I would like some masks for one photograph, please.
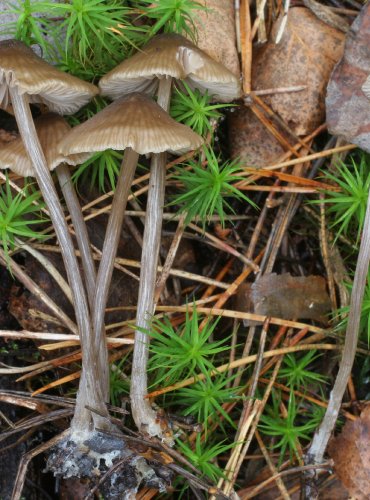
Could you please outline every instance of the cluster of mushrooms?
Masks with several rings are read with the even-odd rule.
[[[0,107],[5,108],[11,103],[21,136],[4,147],[0,153],[0,168],[8,168],[20,175],[35,177],[44,198],[59,244],[72,294],[82,353],[82,371],[74,416],[69,429],[49,465],[57,473],[66,476],[90,475],[82,458],[90,453],[91,457],[88,467],[94,468],[99,464],[97,456],[104,457],[106,465],[123,454],[122,439],[112,438],[109,447],[102,446],[102,432],[111,432],[117,436],[117,430],[110,420],[106,404],[109,397],[109,364],[104,325],[104,315],[124,213],[139,155],[152,154],[141,264],[141,269],[131,381],[131,411],[138,430],[171,442],[171,434],[145,397],[147,393],[148,338],[145,332],[154,313],[154,296],[163,212],[166,156],[167,152],[179,154],[201,147],[203,139],[188,127],[173,120],[168,114],[173,80],[186,82],[191,88],[209,92],[217,101],[228,102],[240,97],[241,90],[238,78],[180,35],[160,35],[155,37],[141,50],[104,76],[99,83],[101,95],[109,97],[113,102],[86,122],[71,129],[62,116],[74,113],[100,92],[97,87],[60,71],[43,60],[22,42],[11,40],[0,41]],[[125,150],[111,209],[98,270],[95,265],[83,216],[71,179],[69,167],[82,163],[96,152],[108,149]],[[73,224],[82,264],[82,273],[63,210],[50,171],[55,170]],[[29,103],[43,103],[49,111],[33,122]],[[156,103],[151,97],[156,94]]]

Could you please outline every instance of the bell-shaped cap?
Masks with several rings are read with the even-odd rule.
[[[17,87],[20,94],[27,94],[31,103],[45,103],[50,110],[60,114],[72,114],[90,101],[98,92],[97,87],[80,79],[59,70],[45,61],[34,53],[31,48],[18,40],[2,40],[0,44],[0,107],[6,108],[9,103],[9,96],[8,87]]]
[[[238,78],[221,64],[214,60],[188,40],[180,35],[174,34],[164,34],[153,37],[151,41],[138,52],[121,63],[102,78],[99,83],[102,94],[116,99],[130,92],[137,91],[154,94],[158,85],[158,80],[169,76],[174,78],[184,80],[192,89],[197,88],[203,93],[207,92],[220,102],[228,102],[241,96],[241,86]]]
[[[204,140],[188,127],[175,121],[156,103],[151,98],[139,93],[132,93],[115,101],[87,121],[72,129],[60,144],[60,151],[66,155],[90,152],[91,154],[108,149],[122,150],[129,147],[139,154],[157,153],[168,151],[180,154],[200,147]]]
[[[35,126],[45,157],[49,170],[54,170],[60,163],[67,163],[71,165],[76,165],[84,162],[91,155],[87,154],[72,155],[67,157],[58,151],[58,147],[59,143],[71,129],[65,119],[59,115],[52,113],[48,113],[41,116],[35,120]],[[0,169],[8,169],[21,176],[34,176],[34,168],[30,159],[25,149],[21,137],[18,138],[4,145],[0,150]]]

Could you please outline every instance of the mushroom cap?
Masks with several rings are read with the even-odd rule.
[[[60,151],[66,155],[102,151],[109,148],[120,150],[130,147],[139,154],[156,153],[167,151],[181,154],[190,150],[196,149],[202,145],[203,139],[188,127],[175,121],[156,103],[144,94],[132,93],[115,101],[84,123],[72,129],[66,137],[60,143]]]
[[[73,155],[67,157],[58,151],[58,145],[61,140],[72,129],[60,114],[48,113],[41,116],[35,120],[35,126],[46,160],[49,170],[54,170],[60,163],[67,163],[74,165],[82,163],[91,156],[88,154]],[[0,169],[9,169],[22,177],[33,176],[35,171],[31,161],[26,151],[21,137],[18,138],[4,145],[0,150]]]
[[[28,94],[30,102],[46,104],[50,110],[60,114],[72,114],[91,100],[98,92],[97,87],[80,79],[59,70],[45,61],[34,53],[31,48],[19,41],[13,39],[0,41],[0,107],[5,108],[9,102],[8,87],[17,87],[20,94]]]
[[[207,90],[216,99],[222,102],[228,102],[241,96],[241,87],[239,79],[221,64],[214,60],[184,37],[176,34],[162,34],[152,38],[150,42],[134,55],[121,63],[115,68],[102,77],[99,83],[102,94],[114,99],[134,91],[154,94],[158,85],[158,80],[167,76],[183,80],[192,88],[198,88],[203,94]]]

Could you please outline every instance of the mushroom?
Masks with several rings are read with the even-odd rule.
[[[242,91],[239,79],[221,64],[214,60],[190,41],[179,34],[162,34],[154,37],[138,52],[124,61],[100,79],[99,86],[103,95],[116,99],[127,93],[134,91],[143,92],[154,95],[158,87],[158,80],[172,78],[185,81],[192,89],[196,88],[203,93],[207,90],[217,100],[221,102],[227,102],[241,97]]]
[[[60,143],[59,148],[64,155],[74,155],[88,152],[92,154],[109,148],[121,150],[125,149],[118,180],[115,191],[103,246],[102,255],[97,277],[95,299],[93,307],[96,348],[100,349],[100,371],[103,375],[103,389],[106,398],[109,390],[109,381],[107,351],[102,349],[105,339],[103,332],[105,308],[125,209],[139,154],[158,153],[153,156],[151,169],[155,168],[157,163],[163,161],[164,151],[170,150],[180,154],[199,147],[204,140],[188,127],[177,123],[157,104],[147,96],[137,93],[133,93],[115,101],[84,123],[74,128]],[[163,199],[148,202],[147,214],[150,224],[155,224],[158,210],[163,204]],[[141,334],[134,351],[139,352],[141,357],[147,359],[148,353],[145,334]],[[144,387],[138,386],[135,391],[141,399]],[[146,361],[144,372],[146,388]],[[150,242],[150,248],[153,249],[154,242]],[[159,248],[159,238],[155,244]],[[143,254],[148,252],[143,247]]]
[[[98,82],[102,94],[115,99],[134,89],[153,94],[157,89],[157,103],[168,112],[170,101],[172,78],[183,80],[192,88],[196,88],[203,92],[207,90],[220,101],[229,101],[240,97],[242,92],[239,79],[222,65],[211,58],[191,42],[180,35],[172,34],[163,34],[155,37],[135,55],[121,63]],[[142,355],[140,345],[146,340],[142,330],[148,328],[149,318],[154,314],[155,306],[154,295],[163,209],[166,155],[162,154],[153,160],[150,175],[148,198],[145,223],[139,292],[137,308],[137,329],[135,333],[135,342],[131,380],[131,400],[132,410],[136,425],[140,429],[144,424],[152,435],[157,428],[154,413],[150,411],[149,403],[144,399],[147,394],[146,377],[145,373],[147,362]]]
[[[76,195],[67,163],[74,165],[80,164],[87,159],[90,155],[75,155],[68,158],[58,152],[57,146],[61,139],[72,129],[63,117],[54,113],[46,113],[35,120],[36,131],[50,172],[55,169],[71,218],[75,230],[75,234],[81,256],[90,307],[92,306],[95,290],[96,272],[86,227],[81,208]],[[35,177],[35,170],[25,149],[22,139],[18,138],[4,145],[0,152],[0,169],[9,169],[19,175],[24,177],[28,176]]]
[[[11,101],[21,137],[34,168],[34,173],[50,215],[59,243],[73,297],[77,324],[81,340],[82,356],[82,374],[70,435],[76,443],[84,433],[91,430],[93,425],[105,428],[108,424],[108,413],[101,394],[100,381],[96,360],[95,343],[91,341],[92,333],[88,303],[72,241],[60,202],[37,135],[29,107],[30,102],[46,104],[52,111],[68,114],[76,111],[99,92],[94,85],[62,72],[45,62],[23,43],[15,40],[5,40],[0,42],[0,107],[7,107]],[[93,413],[88,409],[87,404],[96,409],[98,413]]]

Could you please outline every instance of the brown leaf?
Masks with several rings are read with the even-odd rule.
[[[236,46],[235,23],[234,0],[197,0],[200,4],[206,6],[206,10],[197,10],[194,19],[194,23],[197,29],[197,45],[210,56],[221,63],[233,73],[238,76],[240,75],[240,66]]]
[[[287,25],[282,38],[279,44],[269,43],[258,49],[254,56],[253,75],[254,89],[260,89],[286,87],[306,85],[307,89],[300,92],[274,94],[265,98],[265,102],[284,120],[297,135],[309,134],[323,122],[325,114],[324,103],[326,86],[334,65],[340,58],[343,52],[344,34],[317,19],[307,8],[296,7],[289,10]]]
[[[271,273],[263,276],[249,287],[240,288],[238,299],[238,306],[243,311],[248,311],[252,310],[255,314],[277,317],[290,320],[293,319],[310,319],[324,323],[328,323],[326,315],[330,310],[330,300],[326,290],[326,283],[324,278],[320,276],[312,276],[294,277],[287,273],[279,275],[275,273]]]
[[[228,126],[230,150],[232,159],[239,158],[248,165],[256,168],[260,168],[274,163],[284,152],[283,148],[275,138],[259,120],[249,108],[244,106],[240,106],[228,114]]]
[[[264,101],[288,124],[292,131],[299,135],[311,132],[324,121],[324,97],[326,85],[335,62],[342,56],[344,35],[317,19],[308,9],[295,7],[289,11],[288,22],[281,42],[277,45],[271,42],[255,50],[253,62],[253,88],[256,90],[306,85],[307,90],[291,93],[277,93],[265,96]],[[249,165],[258,168],[275,163],[284,152],[284,148],[248,107],[241,106],[228,114],[230,151],[232,158],[240,158]],[[274,122],[274,127],[282,136],[286,137],[286,132]]]
[[[365,500],[370,498],[370,405],[367,405],[362,412],[360,417],[354,422],[348,421],[345,425],[340,435],[330,441],[328,449],[329,454],[335,463],[335,470],[339,478],[352,497],[358,500]]]
[[[327,90],[326,107],[328,128],[331,133],[343,137],[347,140],[356,144],[370,153],[370,100],[363,92],[362,87],[370,73],[370,4],[367,3],[352,25],[347,38],[343,57],[333,72]]]

